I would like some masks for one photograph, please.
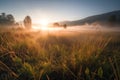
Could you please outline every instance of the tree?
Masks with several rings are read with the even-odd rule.
[[[2,14],[2,18],[6,18],[6,14],[4,13],[0,13]]]
[[[30,17],[31,16],[26,16],[24,20],[24,24],[25,28],[30,29],[32,26],[32,21]]]
[[[1,13],[0,18],[0,24],[2,25],[6,25],[7,21],[8,22],[6,18],[6,14],[5,13]]]
[[[10,14],[6,15],[5,13],[1,13],[0,18],[0,24],[3,25],[11,25],[15,24],[15,20],[13,16],[13,15]]]
[[[15,19],[14,19],[13,15],[10,14],[6,16],[9,22],[9,24],[14,24],[15,23]]]
[[[67,28],[67,25],[65,24],[62,26],[65,28]]]
[[[57,22],[52,25],[55,27],[59,27],[60,26],[59,23],[57,23]]]

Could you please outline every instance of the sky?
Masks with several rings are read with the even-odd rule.
[[[39,21],[43,19],[47,19],[51,22],[58,21],[77,20],[90,16],[99,14],[113,11],[118,10],[120,10],[120,0],[0,0],[0,13],[5,12],[7,14],[13,14],[13,17],[14,15],[16,21],[22,21],[27,15],[31,16],[33,23],[39,23]]]

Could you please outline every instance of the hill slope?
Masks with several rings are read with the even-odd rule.
[[[115,16],[116,18],[116,22],[119,23],[120,23],[120,10],[117,11],[114,11],[102,14],[91,16],[80,20],[70,21],[63,21],[58,23],[62,24],[66,24],[70,26],[81,25],[85,24],[86,23],[90,23],[88,24],[96,22],[104,23],[108,23],[111,16]]]

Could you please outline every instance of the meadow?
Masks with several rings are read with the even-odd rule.
[[[23,29],[16,29],[12,28],[8,29],[0,28],[0,80],[120,80],[120,32],[112,32],[98,31],[100,30],[94,31],[69,32],[61,31],[54,31],[50,32],[40,31],[30,31]]]

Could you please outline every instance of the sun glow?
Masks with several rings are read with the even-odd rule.
[[[43,19],[39,20],[41,21],[36,22],[37,24],[38,25],[34,25],[33,24],[32,29],[36,31],[38,30],[45,31],[59,31],[60,29],[60,28],[48,27],[50,26],[49,23],[50,23],[49,19],[45,18]]]
[[[42,19],[40,20],[41,30],[48,30],[49,28],[48,29],[49,24],[48,26],[49,23],[49,20],[47,19]]]
[[[40,22],[41,26],[48,26],[49,22],[49,20],[47,19],[41,19]]]

